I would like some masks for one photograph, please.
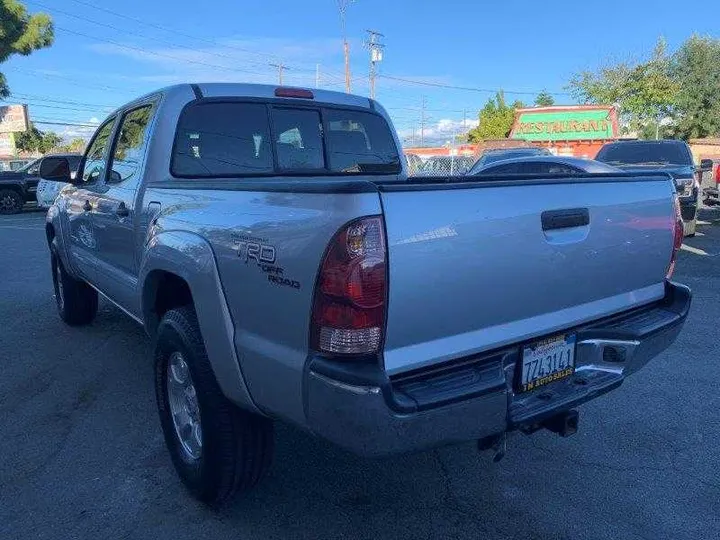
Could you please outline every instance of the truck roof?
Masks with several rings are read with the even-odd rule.
[[[300,88],[310,91],[315,96],[313,101],[366,108],[374,107],[370,99],[366,97],[342,92],[319,89],[290,86],[246,83],[209,83],[187,83],[168,86],[146,94],[132,101],[139,101],[151,95],[164,94],[170,96],[177,93],[186,93],[189,87],[195,86],[199,89],[203,97],[246,97],[272,99],[276,99],[275,91],[279,88]]]

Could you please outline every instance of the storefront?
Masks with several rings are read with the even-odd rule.
[[[612,106],[584,106],[563,106],[541,107],[517,109],[513,126],[510,135],[511,139],[524,140],[549,149],[555,154],[589,158],[593,158],[602,145],[619,137],[617,110]]]

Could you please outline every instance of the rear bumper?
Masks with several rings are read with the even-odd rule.
[[[521,355],[522,344],[474,357],[461,359],[442,366],[435,366],[389,379],[377,366],[362,364],[342,364],[318,357],[310,358],[305,373],[305,413],[309,428],[318,435],[359,454],[373,456],[412,451],[449,443],[477,439],[516,429],[532,428],[544,420],[618,387],[625,377],[641,368],[676,339],[686,318],[691,300],[691,291],[683,285],[667,283],[665,298],[659,302],[620,314],[571,330],[577,333],[576,372],[570,377],[524,394],[514,393],[515,368]]]

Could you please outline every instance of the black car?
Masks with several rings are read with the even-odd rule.
[[[595,159],[627,171],[635,171],[639,170],[668,173],[673,177],[679,197],[686,236],[694,236],[696,227],[699,189],[701,174],[706,167],[696,167],[689,147],[684,141],[676,140],[634,140],[607,143],[600,149]]]
[[[14,214],[21,211],[25,203],[35,201],[37,186],[40,179],[39,174],[42,161],[52,155],[47,155],[32,162],[17,171],[8,171],[0,172],[0,214]],[[72,170],[77,170],[82,156],[78,154],[53,154],[52,157],[64,157],[68,159]]]

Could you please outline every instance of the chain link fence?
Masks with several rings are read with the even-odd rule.
[[[408,166],[408,171],[411,176],[461,176],[467,173],[475,162],[475,158],[471,156],[457,155],[441,155],[419,156],[417,154],[405,153]]]

